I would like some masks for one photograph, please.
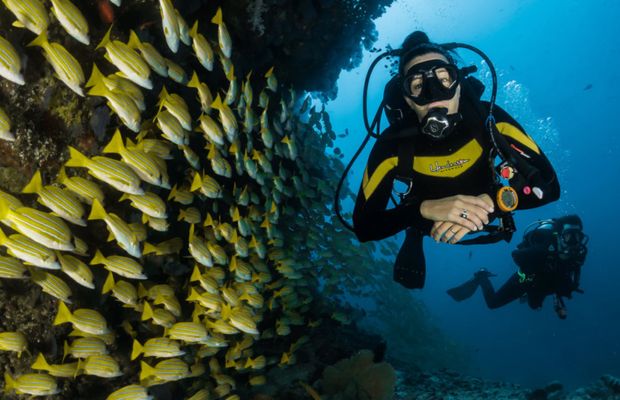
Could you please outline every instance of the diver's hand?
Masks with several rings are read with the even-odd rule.
[[[460,225],[455,223],[443,221],[435,222],[431,230],[431,237],[437,242],[441,241],[445,243],[454,244],[461,240],[465,235],[471,232],[471,230]]]
[[[457,195],[434,200],[426,200],[421,203],[420,208],[421,215],[425,218],[437,222],[449,222],[459,225],[472,231],[477,231],[482,229],[484,225],[489,223],[488,214],[494,211],[492,199],[486,193],[478,196],[461,195]],[[466,218],[461,215],[466,211]],[[432,230],[430,236],[434,236]]]

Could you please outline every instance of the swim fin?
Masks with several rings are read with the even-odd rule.
[[[481,280],[496,276],[497,275],[493,273],[484,268],[482,268],[474,274],[473,278],[458,286],[447,290],[447,293],[456,301],[462,301],[467,299],[471,297],[475,293],[477,289],[480,284]]]
[[[476,291],[480,283],[480,279],[478,277],[474,277],[462,284],[453,288],[447,290],[447,293],[456,301],[462,301],[467,299],[471,297]]]
[[[420,289],[424,287],[426,272],[426,264],[423,247],[423,233],[413,227],[406,230],[406,237],[396,258],[393,270],[393,279],[406,288],[411,289]]]

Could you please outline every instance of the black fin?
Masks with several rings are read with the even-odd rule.
[[[475,277],[458,286],[447,290],[447,293],[456,301],[462,301],[467,299],[471,297],[476,291],[479,285],[479,278]]]

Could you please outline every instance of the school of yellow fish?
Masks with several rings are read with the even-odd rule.
[[[295,364],[295,352],[309,339],[305,335],[289,338],[295,326],[310,329],[321,322],[306,318],[320,274],[339,249],[351,248],[350,238],[329,215],[338,162],[323,155],[334,139],[327,114],[309,106],[310,96],[300,103],[292,90],[282,90],[272,67],[253,80],[251,71],[242,81],[235,74],[232,42],[220,8],[210,21],[217,25],[217,38],[204,37],[197,20],[190,28],[171,0],[160,0],[162,34],[170,51],[175,54],[181,45],[189,46],[204,70],[191,72],[163,56],[153,43],[142,42],[137,32],[115,32],[112,26],[96,46],[97,56],[108,60],[94,63],[88,81],[80,64],[62,44],[48,40],[49,11],[41,0],[1,0],[15,18],[14,27],[27,29],[34,34],[29,46],[38,46],[58,79],[78,96],[103,96],[108,107],[117,117],[102,155],[88,156],[70,146],[69,157],[54,182],[44,183],[38,170],[22,192],[36,195],[41,209],[26,207],[18,197],[0,191],[0,222],[17,233],[9,234],[0,229],[0,244],[8,254],[0,258],[0,279],[29,279],[59,302],[54,325],[71,324],[73,330],[65,342],[62,364],[50,364],[42,354],[36,355],[33,372],[16,377],[6,373],[4,391],[42,397],[60,392],[56,379],[72,379],[81,374],[110,379],[124,374],[112,351],[117,334],[133,336],[132,361],[142,357],[138,380],[109,394],[107,400],[150,400],[149,386],[198,376],[185,398],[193,400],[214,398],[237,399],[236,385],[264,385],[266,367]],[[75,283],[122,303],[128,314],[121,327],[109,326],[104,315],[95,309],[73,307],[72,289]],[[51,10],[56,20],[73,39],[90,47],[89,23],[71,0],[51,0]],[[145,260],[174,255],[191,265],[182,291],[165,281],[150,281]],[[0,76],[18,85],[25,85],[20,55],[9,41],[0,36]],[[74,234],[71,225],[97,230],[106,227],[115,251],[101,251]],[[28,352],[28,340],[21,332],[0,332],[0,351]],[[229,87],[212,89],[200,78],[218,70],[218,60]],[[280,354],[262,354],[260,341],[281,337],[286,346]],[[0,105],[0,139],[15,140],[10,118]],[[184,235],[177,231],[158,243],[148,241],[166,234],[173,218],[184,222]],[[126,199],[133,209],[134,223],[110,210],[125,205]],[[172,89],[180,84],[196,90],[196,99],[185,99]],[[183,176],[169,175],[169,162],[185,163]],[[327,287],[338,284],[339,270],[323,276]],[[97,283],[91,267],[107,269],[105,282]],[[158,96],[157,110],[147,110],[144,96]],[[110,63],[118,72],[105,76],[96,64]],[[194,101],[202,114],[193,117],[186,100]],[[336,312],[331,317],[347,323],[348,315]],[[204,149],[194,147],[196,135],[202,137]],[[358,266],[371,251],[357,253]],[[152,93],[157,82],[164,82],[160,93]],[[92,178],[86,179],[80,169],[85,169]],[[311,115],[304,123],[299,114]]]

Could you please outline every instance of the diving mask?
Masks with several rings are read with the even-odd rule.
[[[586,236],[578,226],[574,225],[565,225],[561,233],[560,237],[563,243],[568,247],[575,247],[583,244],[587,241]]]
[[[449,100],[453,98],[460,81],[460,75],[459,70],[455,65],[447,63],[442,60],[430,60],[412,66],[406,73],[402,81],[403,89],[403,93],[419,106],[423,106],[438,101]]]

